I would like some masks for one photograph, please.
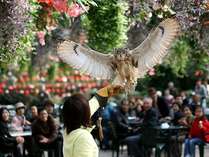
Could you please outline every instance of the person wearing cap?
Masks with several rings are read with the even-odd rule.
[[[88,101],[82,94],[75,94],[67,98],[64,103],[63,107],[63,111],[64,129],[65,127],[64,134],[64,141],[63,145],[64,157],[98,157],[99,153],[98,147],[97,146],[90,132],[92,131],[93,127],[91,126],[90,119],[93,114],[97,111],[99,107],[104,107],[104,106],[107,102],[108,97],[112,96],[117,94],[123,90],[121,86],[115,86],[112,85],[105,87],[96,92],[95,96]]]
[[[26,126],[32,124],[28,121],[26,119],[24,113],[25,115],[25,105],[21,102],[19,102],[15,105],[16,109],[16,115],[13,117],[12,122],[12,126],[13,130],[18,131],[22,131],[24,130],[24,126]]]

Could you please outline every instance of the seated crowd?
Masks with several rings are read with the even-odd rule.
[[[197,81],[194,93],[190,97],[185,91],[178,92],[171,81],[168,85],[168,88],[164,91],[163,95],[154,88],[148,88],[146,97],[130,96],[125,98],[117,103],[113,101],[109,101],[106,106],[96,117],[100,119],[100,121],[102,116],[103,132],[104,138],[102,139],[100,147],[103,149],[111,148],[112,133],[114,130],[117,135],[117,140],[122,140],[128,147],[128,153],[130,157],[138,157],[149,156],[148,149],[144,149],[143,138],[144,135],[143,130],[147,128],[161,127],[163,123],[172,126],[183,126],[187,128],[187,133],[179,137],[177,141],[170,138],[168,153],[172,157],[177,157],[181,156],[183,143],[185,144],[184,151],[184,157],[193,157],[195,153],[195,145],[199,145],[209,141],[209,123],[204,113],[207,103],[208,92],[201,81]],[[63,157],[63,139],[61,123],[57,119],[57,115],[54,109],[54,105],[52,101],[48,100],[41,106],[32,105],[28,111],[23,103],[19,102],[15,105],[16,113],[15,117],[10,117],[9,112],[7,108],[0,108],[0,153],[7,154],[11,153],[15,157],[22,157],[25,152],[28,157],[41,157],[42,150],[50,150],[54,151],[48,156]],[[27,131],[33,133],[29,136],[13,135],[17,132],[20,133]],[[99,131],[101,135],[101,125]]]
[[[16,111],[16,115],[10,119],[9,110],[5,107],[0,108],[0,154],[13,154],[14,157],[20,157],[24,156],[26,151],[28,157],[41,157],[44,150],[52,150],[50,156],[63,157],[62,148],[63,140],[62,135],[60,131],[60,126],[58,122],[54,113],[54,104],[48,100],[44,102],[43,107],[37,108],[36,106],[32,105],[26,114],[25,111],[26,107],[22,102],[18,102],[15,106]],[[32,135],[24,136],[23,132],[31,132]],[[18,132],[20,134],[14,134]]]
[[[164,91],[163,95],[158,91],[154,88],[149,88],[147,92],[147,96],[143,97],[135,96],[131,96],[122,100],[118,106],[115,102],[109,102],[103,113],[104,129],[104,139],[101,145],[101,149],[107,149],[110,147],[111,135],[112,129],[107,121],[111,122],[114,126],[115,131],[117,134],[118,141],[123,141],[128,147],[128,154],[133,157],[140,157],[145,156],[143,150],[143,129],[146,128],[163,127],[162,123],[163,124],[167,124],[174,127],[182,126],[183,128],[187,128],[183,135],[178,137],[178,140],[170,138],[169,147],[167,153],[172,157],[177,157],[181,156],[184,151],[184,157],[193,157],[195,153],[195,145],[205,144],[203,142],[209,142],[209,123],[204,113],[206,108],[206,100],[208,96],[208,92],[206,88],[200,83],[202,82],[198,80],[196,84],[195,91],[188,95],[185,91],[178,92],[171,81],[168,86],[168,88]],[[185,145],[183,152],[182,148],[183,142]]]

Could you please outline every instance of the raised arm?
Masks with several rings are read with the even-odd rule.
[[[109,97],[116,95],[124,90],[121,86],[117,85],[111,85],[107,86],[97,91],[96,95],[91,99],[89,101],[91,116],[97,111],[99,107],[104,107],[106,104]]]

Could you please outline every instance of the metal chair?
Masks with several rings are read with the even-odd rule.
[[[200,157],[204,157],[204,148],[207,144],[208,143],[204,143],[199,145],[198,144],[199,150],[199,155]]]
[[[109,126],[111,130],[111,134],[112,144],[111,148],[112,150],[112,157],[114,157],[115,152],[116,150],[116,157],[119,157],[120,151],[120,146],[124,146],[125,145],[123,139],[120,139],[117,133],[116,128],[113,122],[111,121],[109,121]],[[122,148],[121,153],[123,153],[123,149]]]
[[[142,135],[140,140],[140,144],[144,147],[144,149],[148,150],[150,148],[155,148],[155,157],[160,157],[162,152],[165,150],[165,152],[167,148],[166,145],[167,147],[168,138],[166,136],[162,136],[160,132],[155,128],[143,128],[142,131]],[[148,156],[147,153],[148,152],[144,150],[144,156]]]
[[[1,153],[0,151],[0,157],[13,157],[13,154],[11,153]]]

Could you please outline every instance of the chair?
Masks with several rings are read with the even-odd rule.
[[[167,137],[162,135],[160,132],[160,131],[155,128],[143,128],[142,131],[142,135],[140,141],[141,145],[146,149],[153,148],[155,148],[155,157],[160,157],[162,151],[167,149],[167,145],[168,139]],[[144,156],[147,156],[147,152],[143,152],[145,153]]]
[[[109,121],[109,125],[111,132],[112,146],[111,145],[112,153],[112,157],[114,157],[115,150],[116,152],[116,157],[119,157],[120,151],[120,146],[124,146],[124,141],[123,139],[119,139],[119,137],[116,130],[115,124],[111,121]],[[123,148],[121,152],[122,154],[123,150]]]
[[[208,144],[207,143],[203,143],[198,145],[199,149],[199,155],[200,157],[204,157],[204,146]]]
[[[4,153],[0,152],[0,157],[13,157],[13,154],[11,153]]]
[[[35,156],[38,157],[47,157],[52,156],[55,157],[54,150],[52,149],[44,149],[40,148],[38,144],[36,143],[34,138],[33,137],[32,144],[34,146],[32,146],[35,153]],[[47,153],[47,156],[46,155]]]
[[[52,157],[51,156],[55,157],[54,152],[54,150],[50,149],[42,149],[40,147],[38,151],[36,151],[36,156],[39,157],[50,157],[48,156]],[[46,154],[47,154],[47,155],[46,156]]]

